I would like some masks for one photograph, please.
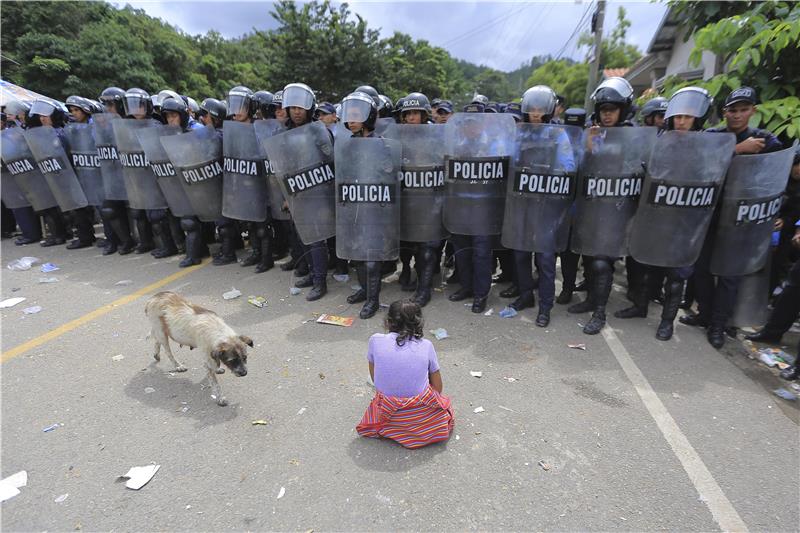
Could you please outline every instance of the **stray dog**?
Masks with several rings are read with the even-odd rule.
[[[184,372],[188,369],[177,361],[171,351],[169,343],[170,338],[182,346],[186,345],[191,349],[198,348],[207,355],[206,366],[212,389],[212,395],[220,406],[227,406],[227,400],[221,393],[216,374],[224,373],[223,363],[235,375],[241,377],[246,375],[247,346],[253,347],[253,341],[249,337],[238,335],[214,312],[191,303],[186,299],[174,292],[165,291],[156,294],[149,299],[145,307],[145,313],[151,324],[151,336],[154,341],[154,359],[159,362],[162,345],[174,366],[176,372]]]

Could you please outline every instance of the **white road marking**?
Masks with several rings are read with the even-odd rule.
[[[703,501],[709,509],[714,519],[723,531],[747,532],[748,528],[720,487],[698,454],[659,398],[628,352],[609,325],[602,329],[603,336],[616,359],[635,388],[642,401],[689,477]]]

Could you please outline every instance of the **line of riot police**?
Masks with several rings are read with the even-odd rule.
[[[64,244],[70,224],[78,236],[67,248],[91,247],[95,239],[92,224],[96,208],[104,224],[104,254],[150,253],[158,259],[185,252],[181,267],[200,264],[216,231],[221,246],[212,263],[219,266],[235,263],[246,232],[250,250],[240,264],[262,273],[273,268],[275,259],[291,256],[280,268],[296,272],[296,287],[307,288],[310,302],[326,295],[329,268],[339,278],[354,265],[360,288],[346,300],[362,304],[361,318],[372,318],[380,308],[381,279],[400,264],[399,283],[423,307],[431,300],[434,277],[450,259],[455,263],[453,302],[472,298],[472,312],[485,311],[497,257],[511,286],[499,295],[514,298],[507,310],[512,314],[537,305],[536,326],[547,327],[554,303],[568,304],[575,290],[579,257],[583,257],[587,298],[567,308],[570,313],[592,313],[583,332],[596,335],[604,327],[616,260],[625,258],[632,307],[615,312],[617,318],[646,317],[652,294],[663,292],[663,309],[656,337],[668,341],[689,277],[694,276],[699,312],[683,321],[708,328],[709,343],[719,348],[732,319],[748,322],[747,312],[761,306],[761,294],[743,291],[740,317],[733,317],[740,281],[761,276],[767,260],[771,230],[796,148],[784,149],[771,133],[751,129],[742,117],[757,104],[755,90],[745,87],[733,92],[725,102],[726,127],[703,132],[713,101],[702,88],[684,88],[667,100],[656,97],[643,108],[644,127],[629,123],[634,91],[624,78],[604,80],[593,93],[594,110],[587,126],[583,110],[568,109],[562,124],[559,97],[546,85],[529,88],[518,103],[500,106],[479,95],[458,114],[448,100],[429,101],[423,93],[411,93],[394,104],[370,86],[360,86],[338,104],[318,103],[310,86],[293,82],[274,94],[234,86],[224,102],[209,97],[200,103],[167,89],[153,96],[140,89],[106,88],[96,102],[73,95],[64,106],[46,99],[14,111],[25,125],[2,130],[3,200],[10,207],[43,215],[49,233],[42,246]],[[560,256],[563,279],[561,292],[556,299],[556,263]]]

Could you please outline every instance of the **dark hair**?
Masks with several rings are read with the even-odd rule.
[[[403,346],[409,339],[421,339],[423,336],[423,329],[424,323],[420,306],[412,301],[407,299],[405,300],[397,300],[390,304],[385,321],[385,326],[388,331],[397,333],[396,341],[398,346]]]

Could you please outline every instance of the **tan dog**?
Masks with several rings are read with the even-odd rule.
[[[176,293],[165,291],[156,294],[149,299],[145,307],[145,312],[151,323],[151,336],[155,344],[153,357],[159,362],[162,345],[174,366],[176,372],[183,372],[188,369],[177,361],[171,351],[169,343],[170,338],[182,346],[186,345],[192,349],[197,348],[207,355],[206,366],[213,396],[221,407],[227,404],[227,400],[221,393],[216,374],[224,373],[223,363],[238,377],[246,376],[247,346],[253,347],[253,342],[249,337],[238,335],[214,312],[193,304]]]

